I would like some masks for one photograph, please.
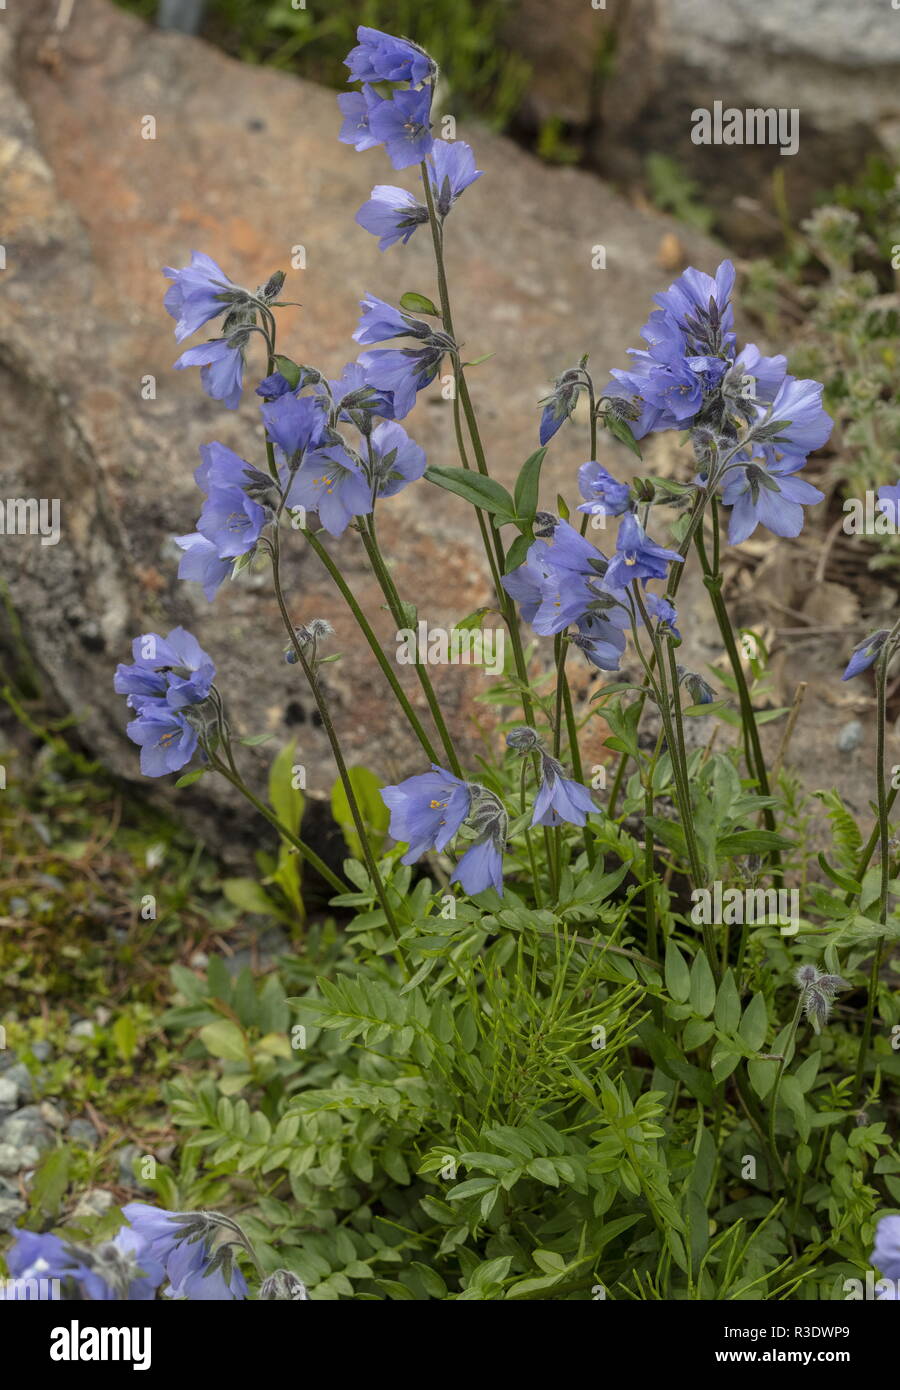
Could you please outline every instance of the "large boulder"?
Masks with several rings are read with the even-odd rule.
[[[216,438],[258,462],[262,438],[252,388],[236,413],[203,396],[195,371],[174,374],[174,326],[162,308],[163,264],[184,264],[195,246],[212,254],[237,282],[257,285],[278,267],[290,271],[284,297],[303,304],[280,315],[284,350],[333,374],[358,350],[351,340],[363,291],[395,300],[407,288],[435,293],[430,244],[424,235],[384,255],[353,218],[374,183],[395,177],[380,152],[362,156],[339,144],[335,94],[276,72],[240,65],[200,41],[154,30],[102,0],[80,0],[65,31],[54,31],[54,5],[4,11],[0,139],[6,258],[0,315],[3,451],[0,496],[61,499],[61,539],[46,547],[29,534],[4,537],[5,574],[27,644],[52,691],[79,717],[82,738],[119,774],[137,776],[137,750],[126,740],[124,702],[112,693],[111,674],[137,632],[184,623],[214,656],[237,732],[298,736],[312,794],[326,792],[334,777],[330,756],[301,677],[282,661],[283,634],[264,573],[225,587],[211,606],[196,587],[177,582],[173,535],[192,529],[200,497],[192,477],[200,445]],[[485,175],[450,218],[448,255],[457,324],[468,357],[496,354],[472,373],[492,470],[506,484],[536,445],[539,398],[554,375],[588,349],[599,373],[618,361],[644,316],[661,242],[672,259],[673,224],[634,210],[588,174],[547,169],[504,139],[466,130]],[[383,507],[380,531],[400,588],[430,624],[445,627],[488,600],[486,573],[468,507],[422,482]],[[298,536],[289,557],[290,603],[297,620],[328,616],[343,660],[325,669],[336,721],[352,761],[366,761],[393,778],[420,765],[420,753],[398,720],[373,660],[326,574]],[[434,670],[455,734],[471,748],[478,742],[471,716],[490,679],[470,668]],[[450,404],[435,389],[422,398],[408,425],[434,464],[455,464]],[[331,547],[391,652],[395,639],[355,537],[349,533]],[[547,472],[547,496],[574,491],[574,469],[587,455],[586,432],[569,426],[557,443]],[[718,258],[712,245],[688,236],[683,253],[707,267]],[[307,269],[290,272],[293,248],[304,245]],[[606,246],[606,270],[592,268],[598,242]],[[425,707],[413,680],[410,697]]]

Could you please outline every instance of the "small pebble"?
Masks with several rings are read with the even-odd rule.
[[[859,747],[862,741],[863,731],[861,722],[857,720],[851,720],[842,727],[837,738],[837,747],[840,752],[851,753]]]
[[[39,1162],[40,1156],[38,1149],[30,1145],[16,1145],[6,1142],[0,1142],[0,1174],[13,1176],[24,1170],[34,1166]]]

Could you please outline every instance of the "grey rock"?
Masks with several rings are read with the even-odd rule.
[[[77,1222],[102,1216],[115,1205],[116,1200],[114,1194],[104,1189],[98,1188],[88,1190],[81,1195],[71,1214],[73,1222]]]
[[[15,1175],[22,1171],[33,1167],[38,1163],[40,1156],[38,1149],[30,1144],[15,1144],[8,1142],[0,1142],[0,1174]]]
[[[20,1198],[0,1196],[0,1230],[9,1232],[17,1224],[26,1211],[26,1205]]]
[[[69,1033],[70,1038],[83,1038],[92,1039],[96,1030],[96,1023],[92,1020],[79,1020],[70,1028]]]
[[[5,1071],[3,1079],[14,1082],[18,1088],[19,1098],[24,1101],[31,1101],[34,1096],[34,1082],[28,1067],[23,1063],[17,1062]]]
[[[5,1119],[0,1126],[0,1141],[17,1147],[32,1146],[43,1152],[54,1144],[52,1132],[38,1105],[30,1105],[21,1109]]]
[[[16,1080],[11,1079],[8,1072],[0,1076],[0,1117],[10,1114],[17,1106],[19,1095],[19,1087]]]
[[[837,749],[843,753],[850,753],[855,751],[861,744],[863,740],[863,728],[861,722],[857,720],[851,720],[844,725],[839,732],[837,740]]]
[[[53,1054],[53,1050],[51,1044],[44,1040],[39,1040],[31,1043],[31,1050],[34,1055],[39,1061],[46,1062],[50,1060]]]
[[[731,0],[637,0],[619,11],[614,72],[603,84],[595,150],[600,166],[621,177],[639,173],[648,153],[662,151],[699,185],[700,198],[716,209],[729,235],[779,236],[769,185],[776,170],[784,177],[792,212],[797,218],[807,212],[825,188],[856,176],[870,154],[896,154],[900,146],[900,26],[897,12],[883,0],[792,0],[758,0],[752,5],[733,4]],[[718,99],[724,107],[799,110],[799,151],[783,157],[775,147],[693,145],[691,138],[692,111],[710,107]]]
[[[66,1135],[72,1142],[84,1147],[92,1148],[97,1146],[99,1138],[96,1128],[89,1120],[83,1117],[76,1117],[70,1121],[66,1129]]]
[[[122,1147],[118,1154],[118,1168],[119,1182],[124,1186],[132,1188],[138,1188],[145,1191],[153,1191],[152,1185],[141,1180],[134,1172],[134,1163],[143,1153],[136,1143],[130,1143]]]

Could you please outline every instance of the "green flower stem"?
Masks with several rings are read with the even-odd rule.
[[[245,798],[297,851],[300,857],[312,867],[337,893],[342,894],[350,891],[349,886],[340,879],[318,855],[295,834],[261,801],[252,792],[234,768],[233,760],[229,759],[230,767],[224,763],[214,754],[208,754],[211,766],[240,792]]]
[[[399,681],[396,672],[387,658],[376,635],[368,622],[357,601],[327,549],[310,529],[304,528],[303,535],[322,562],[351,611],[379,665],[430,762],[438,762],[439,758]]]
[[[535,904],[538,909],[543,908],[543,900],[530,827],[526,826],[524,832],[531,870],[535,899]],[[522,816],[526,815],[526,780],[528,759],[523,757],[520,778],[520,803]]]
[[[668,601],[672,602],[677,594],[687,557],[694,534],[701,519],[708,496],[706,489],[698,488],[686,533],[679,546],[678,551],[685,563],[672,564],[665,596]],[[622,750],[619,758],[608,803],[608,815],[613,818],[630,755]],[[646,693],[639,695],[639,718],[646,700]],[[651,667],[655,665],[656,655],[654,651]]]
[[[394,620],[401,629],[407,626],[403,614],[401,601],[388,568],[380,551],[372,515],[368,519],[360,516],[357,520],[366,552]],[[455,776],[462,778],[462,769],[425,664],[420,659],[417,640],[415,670],[452,771]]]
[[[701,528],[695,533],[695,542],[704,575],[704,583],[710,595],[712,606],[737,686],[744,734],[749,740],[748,770],[756,779],[761,797],[770,797],[771,793],[754,710],[726,605],[722,593],[723,576],[720,570],[713,571],[708,559]],[[763,809],[763,816],[767,830],[775,832],[776,824],[773,809],[769,805]],[[770,862],[780,878],[780,855],[778,851],[771,851]],[[713,497],[713,515],[717,510],[717,503]]]
[[[876,847],[879,843],[881,832],[880,819],[877,818],[869,839],[855,868],[853,875],[857,882],[861,882],[867,870]],[[889,814],[895,803],[900,789],[892,788],[886,799],[885,810]],[[848,906],[857,895],[853,890],[845,895],[845,902]]]
[[[400,931],[375,859],[369,841],[354,789],[326,701],[321,691],[316,674],[308,661],[288,612],[281,583],[279,533],[276,528],[270,542],[274,588],[284,627],[308,682],[327,736],[348,804],[369,874],[389,927],[395,940],[399,939]]]
[[[885,928],[887,919],[890,866],[890,835],[888,803],[885,772],[885,742],[887,669],[892,653],[892,641],[889,637],[879,657],[875,671],[877,702],[876,725],[876,779],[880,859],[879,923]],[[871,1040],[884,942],[883,935],[878,938],[873,954],[865,1016],[858,1052],[853,1092],[854,1105],[860,1101],[863,1086],[866,1059]]]
[[[491,522],[485,521],[482,530],[500,608],[509,632],[517,675],[521,688],[522,707],[526,723],[534,725],[534,710],[515,604],[502,586],[501,579],[505,563],[504,549],[498,532]],[[435,257],[442,321],[445,331],[456,343],[443,250],[443,234],[436,212],[427,165],[423,160],[421,170]],[[456,388],[466,421],[478,471],[484,476],[489,476],[483,444],[461,361],[456,360]],[[465,451],[461,450],[461,457],[466,467]],[[461,430],[456,436],[461,442]],[[495,559],[491,563],[491,550]]]
[[[801,991],[781,1058],[779,1062],[775,1080],[772,1090],[771,1103],[769,1115],[769,1143],[771,1149],[778,1159],[779,1165],[786,1176],[786,1166],[778,1150],[776,1134],[776,1116],[779,1091],[788,1056],[796,1036],[803,1010],[803,995]]]

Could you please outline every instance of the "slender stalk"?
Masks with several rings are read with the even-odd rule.
[[[886,643],[877,663],[876,674],[877,713],[876,718],[876,781],[880,854],[879,923],[886,927],[888,902],[890,863],[888,804],[885,771],[885,741],[887,669],[891,653],[890,643]],[[854,1105],[860,1101],[863,1085],[866,1059],[872,1035],[884,941],[883,935],[878,938],[874,949],[868,991],[867,1004],[857,1060],[853,1093]]]
[[[374,524],[374,516],[357,518],[366,553],[395,621],[400,629],[406,626],[403,615],[401,601],[379,547]],[[462,769],[426,667],[420,659],[417,642],[415,669],[436,728],[455,777],[462,777]]]
[[[534,722],[534,712],[516,608],[500,581],[505,565],[504,549],[498,532],[492,523],[486,522],[482,532],[489,558],[493,549],[492,573],[496,586],[498,603],[510,634],[517,676],[521,686],[521,699],[526,722],[532,726]],[[443,251],[443,232],[436,212],[427,165],[423,160],[421,167],[422,180],[432,235],[443,327],[450,338],[456,343]],[[461,361],[456,359],[456,387],[466,421],[478,471],[485,476],[489,476],[483,444]],[[466,467],[465,450],[460,454]],[[456,437],[461,441],[461,430]]]
[[[710,567],[701,528],[695,533],[695,542],[704,575],[704,579],[737,686],[744,733],[749,742],[748,769],[755,778],[762,796],[769,797],[771,793],[754,710],[727,609],[721,590],[723,578],[721,570]],[[768,806],[762,810],[767,829],[774,832],[776,824],[772,808]],[[780,864],[780,854],[773,850],[770,860],[775,868]],[[717,515],[717,501],[712,498],[713,516]]]
[[[772,1090],[771,1105],[769,1115],[769,1139],[770,1147],[777,1157],[782,1170],[786,1173],[786,1167],[778,1150],[776,1134],[776,1117],[778,1097],[782,1077],[786,1066],[787,1058],[795,1039],[803,1008],[803,996],[802,991],[793,1016],[788,1037],[785,1043],[783,1053],[779,1062],[775,1080]]]
[[[256,797],[243,780],[233,769],[233,761],[229,767],[214,754],[209,755],[211,764],[219,774],[225,777],[245,798],[297,851],[300,857],[319,873],[322,878],[338,893],[342,894],[350,891],[349,886],[340,879],[318,855],[295,834],[261,801]]]
[[[400,931],[376,862],[373,855],[363,819],[327,703],[323,697],[316,673],[310,664],[296,633],[288,612],[281,582],[280,563],[279,532],[276,527],[269,545],[272,561],[274,591],[284,626],[311,690],[331,748],[369,874],[389,927],[395,939],[399,938]]]
[[[309,528],[302,530],[306,539],[325,567],[351,611],[380,667],[429,760],[438,763],[439,758],[383,649],[359,604],[327,549]]]
[[[543,905],[543,900],[537,866],[534,851],[530,827],[526,827],[524,833],[530,863],[535,899],[535,905],[539,910]],[[526,778],[528,762],[528,758],[523,758],[520,779],[520,802],[522,816],[526,814]]]

